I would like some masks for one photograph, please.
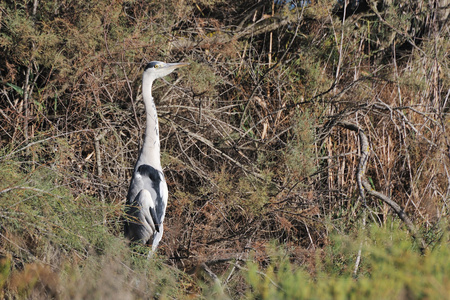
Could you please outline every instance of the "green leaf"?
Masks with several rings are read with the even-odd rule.
[[[371,186],[372,186],[373,189],[375,189],[375,186],[372,178],[370,177],[368,177],[368,181],[369,181]]]
[[[24,91],[23,90],[23,89],[16,85],[11,83],[6,83],[7,86],[11,87],[22,96]]]

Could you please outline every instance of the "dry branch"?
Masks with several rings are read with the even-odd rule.
[[[389,197],[379,192],[372,188],[372,187],[365,177],[365,171],[369,153],[370,147],[367,136],[365,135],[364,131],[355,124],[348,122],[342,121],[337,124],[346,129],[352,130],[359,134],[360,140],[361,158],[358,166],[357,175],[357,182],[359,191],[362,199],[365,199],[364,193],[365,189],[370,195],[375,197],[381,200],[390,206],[395,212],[398,216],[405,224],[413,237],[419,242],[419,248],[423,254],[426,248],[426,244],[422,236],[404,210],[393,200]]]
[[[196,47],[204,48],[208,48],[212,45],[222,45],[241,39],[249,38],[249,37],[273,31],[281,27],[286,25],[290,22],[288,18],[284,18],[279,16],[275,16],[263,19],[244,28],[243,29],[239,27],[238,30],[232,31],[221,31],[215,32],[211,35],[205,36],[200,40],[190,40],[186,38],[179,38],[173,41],[170,45],[175,49],[188,49]]]
[[[214,143],[197,133],[195,133],[186,128],[183,127],[171,121],[172,125],[188,135],[189,136],[201,142],[209,147],[215,152],[219,154],[223,157],[231,162],[235,165],[242,169],[243,171],[251,174],[257,178],[264,181],[264,177],[260,174],[259,170],[255,171],[251,170],[241,163],[228,155],[218,148],[214,146]],[[256,168],[255,166],[252,167]]]

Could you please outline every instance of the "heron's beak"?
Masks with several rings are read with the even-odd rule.
[[[167,62],[166,67],[170,69],[175,69],[186,66],[190,65],[190,63],[186,63],[182,62],[183,63],[168,63]]]

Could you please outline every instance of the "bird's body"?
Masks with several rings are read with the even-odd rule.
[[[177,63],[171,64],[160,62],[150,62],[146,67],[144,71],[142,85],[142,92],[146,113],[146,126],[144,142],[135,166],[127,197],[126,206],[126,217],[124,227],[124,234],[129,240],[146,244],[153,236],[152,248],[152,252],[155,252],[163,234],[163,224],[168,198],[168,188],[162,171],[162,167],[160,161],[160,147],[158,118],[156,109],[151,92],[153,81],[169,74],[179,67],[187,65],[186,63]]]

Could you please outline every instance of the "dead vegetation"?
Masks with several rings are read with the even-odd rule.
[[[154,92],[160,118],[162,161],[170,191],[166,230],[159,253],[167,266],[193,273],[197,270],[226,277],[221,282],[226,286],[251,257],[262,265],[270,263],[270,241],[276,241],[290,250],[290,260],[314,268],[313,256],[330,243],[330,232],[350,233],[367,216],[367,222],[384,226],[392,215],[392,207],[368,193],[363,200],[357,178],[361,154],[358,133],[338,126],[348,121],[364,131],[370,145],[363,187],[381,193],[397,204],[424,236],[426,248],[439,240],[437,225],[448,222],[449,170],[448,102],[450,93],[448,1],[366,1],[357,9],[335,6],[335,1],[315,1],[304,7],[292,8],[267,1],[220,1],[163,1],[147,3],[136,1],[102,1],[90,4],[79,1],[56,3],[34,1],[21,4],[6,2],[0,5],[0,137],[0,162],[5,166],[14,161],[23,177],[48,168],[57,175],[51,180],[55,187],[68,189],[79,205],[101,204],[104,212],[99,220],[112,235],[120,236],[120,216],[133,165],[143,134],[143,106],[140,93],[141,66],[150,60],[189,61],[192,67],[157,83]],[[44,261],[44,252],[34,250],[43,229],[37,228],[34,234],[17,237],[8,225],[2,225],[1,257],[14,253],[13,262],[26,265],[21,277],[31,272],[48,273],[27,262]],[[28,181],[19,177],[0,187],[0,198],[30,188]],[[90,250],[80,256],[67,250],[58,256],[73,255],[88,260]],[[41,288],[54,292],[54,282],[50,280]],[[0,214],[8,214],[13,205],[0,207]],[[8,286],[18,293],[13,277]],[[198,289],[186,282],[188,291]],[[50,192],[37,184],[36,189]]]

